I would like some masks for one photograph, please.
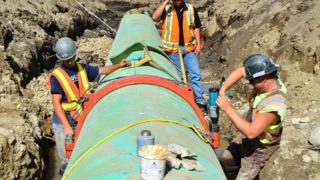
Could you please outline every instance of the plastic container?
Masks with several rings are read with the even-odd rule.
[[[140,135],[138,135],[137,140],[137,154],[138,156],[138,151],[140,147],[147,145],[154,145],[155,143],[155,139],[154,135],[152,135],[150,130],[142,130]]]
[[[153,145],[146,145],[148,146],[144,146],[139,149],[140,163],[140,174],[143,179],[148,180],[160,180],[164,178],[165,171],[166,167],[166,159],[169,153],[169,151],[165,148],[161,146]]]

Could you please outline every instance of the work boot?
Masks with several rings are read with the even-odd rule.
[[[199,104],[197,103],[198,106],[201,110],[203,115],[206,116],[208,115],[208,110],[206,105],[204,104]]]
[[[64,173],[67,166],[68,165],[64,163],[60,165],[59,173],[62,177]]]

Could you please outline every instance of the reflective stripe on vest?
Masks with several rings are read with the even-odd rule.
[[[268,95],[263,99],[261,101],[258,105],[257,108],[257,112],[261,113],[270,112],[277,112],[280,118],[280,122],[277,124],[272,124],[266,127],[265,131],[259,135],[259,139],[262,144],[270,144],[279,138],[283,125],[284,119],[286,115],[287,107],[287,100],[285,97],[284,93],[280,91],[276,91]]]
[[[86,71],[85,70],[83,65],[79,63],[77,63],[77,64],[79,71],[78,75],[78,79],[82,79],[77,81],[79,82],[80,91],[81,95],[84,95],[82,94],[86,93],[87,90],[89,90],[89,83]]]
[[[56,78],[59,82],[67,98],[67,102],[63,102],[62,105],[63,110],[66,111],[76,110],[80,113],[82,111],[82,107],[76,102],[81,96],[85,94],[88,89],[89,91],[89,83],[86,71],[85,70],[84,65],[80,64],[81,63],[76,63],[77,66],[79,70],[77,74],[78,78],[79,88],[78,88],[67,73],[60,67],[56,68],[49,77],[52,75],[56,77]]]
[[[162,27],[162,41],[164,50],[168,52],[178,52],[179,42],[179,32],[180,34],[179,23],[177,13],[176,11],[171,4],[165,7],[165,10],[167,14],[164,20]],[[183,24],[184,42],[187,47],[185,50],[187,52],[193,51],[195,49],[195,45],[196,41],[194,37],[193,29],[195,24],[194,13],[194,8],[191,4],[185,3],[187,8],[187,10],[183,12]]]

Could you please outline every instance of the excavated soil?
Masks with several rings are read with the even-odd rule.
[[[204,84],[215,86],[219,85],[221,79],[226,76],[236,67],[240,66],[245,57],[254,52],[264,52],[270,55],[275,62],[282,65],[280,76],[288,89],[289,109],[280,149],[274,154],[260,174],[260,179],[320,179],[320,162],[319,151],[309,149],[308,138],[310,131],[315,127],[320,125],[319,117],[320,113],[320,79],[319,75],[320,47],[320,10],[320,1],[313,0],[201,0],[193,1],[198,10],[203,23],[203,52],[200,57],[200,62]],[[52,109],[50,95],[46,88],[46,81],[48,73],[58,64],[52,48],[57,39],[63,36],[68,36],[76,40],[80,50],[78,56],[88,63],[102,65],[111,46],[114,33],[86,12],[73,0],[41,0],[37,1],[21,0],[4,1],[0,5],[0,150],[0,178],[5,179],[57,179],[61,178],[56,174],[57,159],[53,155],[54,140],[51,125],[51,115]],[[148,1],[142,0],[82,0],[81,3],[101,18],[113,28],[117,29],[122,16],[127,10],[138,8],[147,11],[151,14],[161,0]],[[251,89],[246,81],[242,81],[230,90],[233,97],[232,102],[242,115],[248,107],[246,99]],[[220,122],[222,136],[228,141],[239,133],[222,112]]]

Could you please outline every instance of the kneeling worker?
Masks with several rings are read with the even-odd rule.
[[[236,127],[245,137],[233,141],[227,149],[223,153],[220,158],[221,163],[224,168],[227,175],[232,175],[233,172],[239,170],[237,177],[237,179],[255,179],[259,174],[260,170],[264,167],[266,162],[273,153],[278,149],[282,131],[283,125],[287,110],[287,100],[285,96],[286,90],[285,86],[278,77],[278,71],[279,65],[273,63],[269,57],[263,54],[253,54],[246,59],[243,64],[244,66],[233,71],[228,77],[222,86],[217,100],[217,104],[227,115]],[[244,77],[247,79],[254,88],[249,100],[250,108],[246,119],[242,118],[233,107],[230,101],[225,95],[226,91],[239,80]]]

